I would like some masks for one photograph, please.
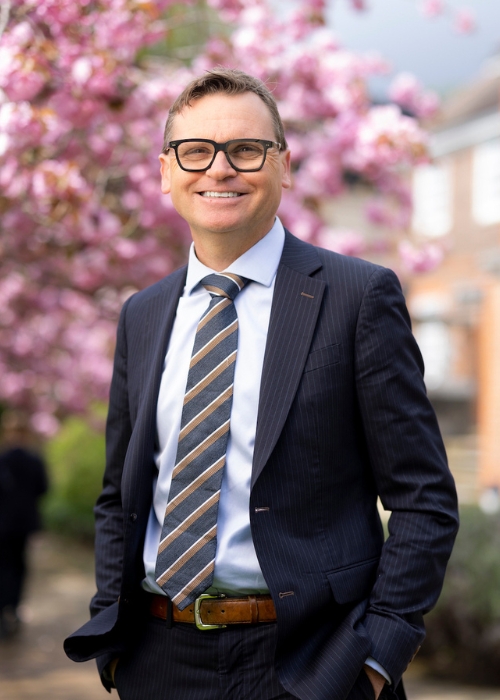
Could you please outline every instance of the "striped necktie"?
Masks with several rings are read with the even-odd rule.
[[[177,453],[161,536],[155,571],[157,583],[182,611],[212,584],[216,546],[217,515],[221,483],[226,457],[238,336],[238,320],[233,300],[248,280],[231,273],[213,273],[204,278],[201,283],[209,292],[212,298],[198,325],[189,370],[183,407]]]

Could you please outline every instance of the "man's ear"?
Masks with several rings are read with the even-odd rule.
[[[286,189],[290,188],[292,183],[291,176],[291,153],[289,149],[288,149],[280,154],[282,165],[282,188]]]
[[[161,180],[161,190],[163,194],[167,194],[171,192],[170,167],[170,159],[167,155],[163,153],[159,155],[160,164]]]

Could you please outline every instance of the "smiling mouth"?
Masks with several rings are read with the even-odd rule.
[[[223,192],[209,191],[205,191],[200,193],[202,197],[221,198],[235,198],[243,195],[241,194],[243,193],[225,191]]]

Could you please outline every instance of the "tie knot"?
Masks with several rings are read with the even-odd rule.
[[[234,300],[237,295],[248,281],[248,280],[233,273],[225,272],[220,273],[212,273],[201,280],[201,283],[213,297],[218,296],[225,297]]]

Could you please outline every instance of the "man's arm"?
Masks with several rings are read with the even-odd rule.
[[[374,272],[367,285],[359,313],[356,335],[356,387],[373,475],[384,508],[392,512],[389,522],[389,537],[384,545],[364,624],[373,642],[371,655],[389,674],[396,684],[425,636],[422,615],[434,606],[440,592],[447,562],[457,529],[457,511],[456,494],[434,412],[427,398],[423,378],[423,365],[420,353],[411,332],[409,318],[399,283],[391,271],[380,269]]]
[[[117,631],[118,609],[118,599],[121,587],[124,536],[121,491],[122,473],[127,449],[131,434],[131,423],[129,413],[127,382],[127,351],[125,325],[127,302],[122,311],[118,328],[116,349],[106,433],[107,439],[107,450],[103,489],[95,507],[96,525],[96,537],[95,542],[97,591],[90,604],[91,619],[64,641],[64,649],[70,659],[81,662],[95,657],[105,687],[109,690],[111,685],[102,675],[103,669],[124,646],[123,635]]]
[[[91,617],[117,601],[121,587],[123,544],[123,516],[121,496],[121,481],[124,461],[131,434],[127,384],[127,347],[125,329],[125,321],[127,302],[123,307],[118,325],[113,374],[110,390],[110,397],[106,429],[106,467],[103,482],[103,488],[95,507],[95,550],[97,591],[90,604]],[[114,672],[118,659],[112,654],[107,654],[96,659],[102,682],[108,691],[114,686]]]

